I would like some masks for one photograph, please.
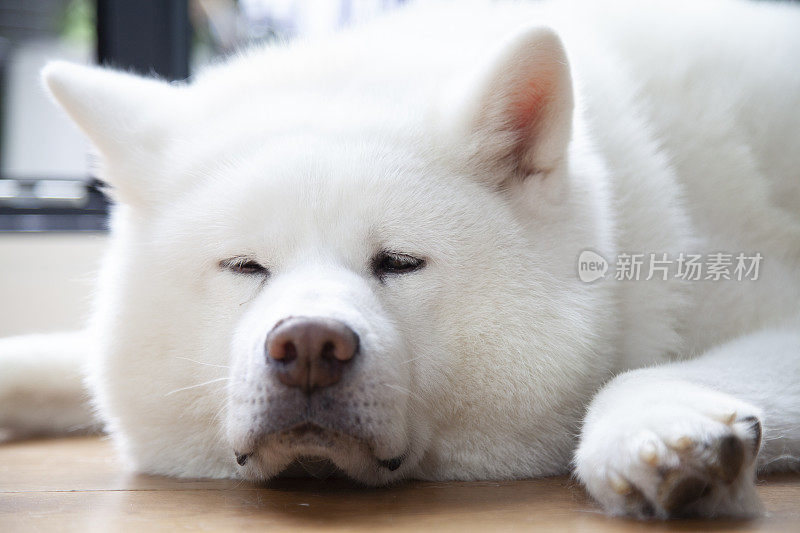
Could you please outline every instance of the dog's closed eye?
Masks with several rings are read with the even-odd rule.
[[[373,274],[378,278],[383,279],[387,276],[392,275],[406,274],[420,269],[425,266],[425,260],[406,254],[386,251],[384,250],[375,255],[372,261],[372,266]]]
[[[219,268],[243,275],[254,275],[265,276],[269,275],[269,270],[252,258],[244,256],[239,256],[226,259],[219,261]]]

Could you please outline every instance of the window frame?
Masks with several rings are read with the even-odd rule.
[[[96,56],[99,64],[147,75],[156,75],[169,81],[188,78],[192,35],[189,14],[188,0],[160,0],[156,2],[140,2],[136,0],[96,0]],[[102,184],[93,176],[76,177],[70,179],[86,189],[82,206],[73,206],[63,198],[40,198],[33,194],[26,194],[21,198],[4,199],[0,204],[0,232],[107,231],[109,200],[101,191]],[[16,182],[10,185],[21,191],[35,191],[38,183],[48,181],[43,178],[11,179],[0,176],[0,180]]]

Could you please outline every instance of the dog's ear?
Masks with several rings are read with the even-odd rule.
[[[495,55],[471,83],[466,97],[456,104],[460,131],[467,134],[467,150],[473,162],[492,169],[490,173],[500,186],[511,177],[521,178],[540,173],[546,174],[558,168],[564,159],[571,134],[573,106],[573,96],[570,70],[565,51],[558,36],[550,28],[537,27],[526,30],[516,36]]]
[[[113,187],[115,195],[126,201],[140,194],[144,184],[137,182],[144,179],[148,171],[140,166],[146,165],[148,155],[159,153],[168,134],[166,130],[180,103],[179,89],[159,80],[134,75],[105,68],[83,66],[61,61],[47,63],[42,72],[42,79],[47,89],[57,102],[86,135],[99,152],[103,169],[103,179]],[[136,156],[136,164],[141,167],[137,170],[125,171],[126,160]]]

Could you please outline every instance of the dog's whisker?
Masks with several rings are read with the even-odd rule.
[[[418,399],[422,399],[419,395],[408,389],[404,387],[395,384],[387,383],[382,383],[382,385],[397,391],[408,395],[413,396]]]
[[[211,363],[200,361],[185,357],[180,356],[176,356],[177,359],[181,359],[199,364],[201,365],[214,367],[221,368],[230,368],[229,365],[223,365]]]
[[[207,381],[202,383],[180,388],[169,392],[164,395],[165,397],[171,395],[175,393],[192,389],[223,381],[227,381],[230,377],[221,377],[223,378],[218,378]]]

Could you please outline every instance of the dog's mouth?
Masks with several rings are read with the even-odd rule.
[[[344,478],[348,477],[345,472],[329,459],[324,457],[302,456],[294,460],[282,471],[278,474],[277,478],[314,478],[318,479],[337,478]]]
[[[248,451],[235,451],[236,462],[245,472],[250,471],[259,477],[267,478],[282,477],[311,477],[318,478],[343,477],[365,482],[363,472],[372,470],[382,479],[401,468],[405,461],[405,454],[386,458],[378,457],[368,442],[353,436],[309,422],[305,422],[288,429],[263,437],[253,449]]]

